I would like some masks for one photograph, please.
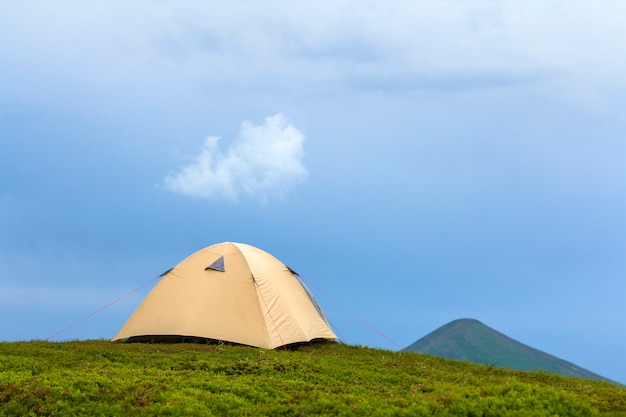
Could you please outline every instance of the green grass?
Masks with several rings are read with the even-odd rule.
[[[626,416],[626,390],[611,383],[569,378],[551,374],[515,371],[455,361],[408,352],[396,352],[332,343],[306,345],[296,349],[271,351],[241,346],[197,344],[124,344],[105,341],[79,341],[62,343],[32,342],[0,343],[0,416],[58,416],[73,415],[106,416],[117,415],[200,416],[223,415],[344,415],[441,416],[454,415],[477,416],[581,416],[600,415]]]

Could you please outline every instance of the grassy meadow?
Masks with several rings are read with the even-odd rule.
[[[287,351],[280,349],[272,351],[249,347],[220,344],[125,344],[99,340],[50,343],[41,341],[0,343],[0,416],[144,416],[283,415],[304,416],[308,415],[471,416],[626,416],[626,389],[606,382],[569,378],[552,374],[515,371],[443,359],[411,352],[395,352],[335,343],[307,344]]]

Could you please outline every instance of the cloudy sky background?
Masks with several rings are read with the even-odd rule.
[[[245,242],[267,250],[403,348],[450,320],[470,316],[520,341],[618,381],[626,383],[626,279],[626,50],[625,3],[621,1],[426,1],[261,2],[20,2],[0,1],[0,341],[46,339],[73,322],[148,281],[202,247],[225,241]],[[148,286],[54,339],[111,338],[148,292]],[[312,288],[329,318],[347,342],[397,350],[397,346],[368,328],[323,294]]]

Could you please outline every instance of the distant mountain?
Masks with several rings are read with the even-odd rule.
[[[612,381],[576,365],[521,343],[493,329],[474,319],[457,319],[439,328],[402,350],[422,353],[457,360],[524,371],[544,371],[561,375],[586,379],[599,380],[616,383]]]

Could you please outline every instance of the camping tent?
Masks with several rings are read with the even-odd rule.
[[[113,339],[133,341],[194,338],[219,340],[271,349],[289,344],[320,339],[337,339],[314,297],[300,280],[296,273],[267,252],[246,244],[226,242],[207,247],[193,254],[164,274],[161,279]]]

